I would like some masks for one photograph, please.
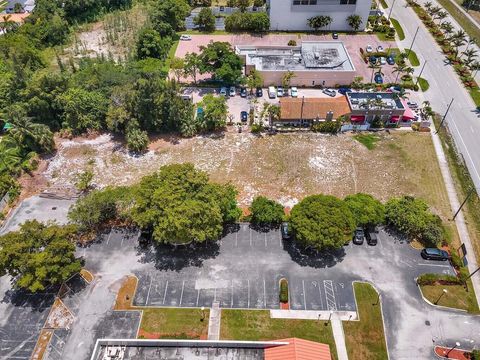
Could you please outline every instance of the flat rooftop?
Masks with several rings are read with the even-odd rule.
[[[388,92],[348,92],[346,95],[347,99],[352,110],[380,110],[384,109],[389,110],[406,110],[401,100],[396,93]]]
[[[315,42],[305,41],[299,46],[268,46],[240,45],[236,46],[236,51],[238,55],[245,56],[247,65],[254,65],[257,71],[354,71],[355,69],[352,61],[342,41],[329,41]]]

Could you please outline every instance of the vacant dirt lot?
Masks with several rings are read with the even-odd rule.
[[[47,169],[43,174],[52,185],[70,185],[75,183],[76,175],[87,168],[92,168],[95,174],[94,181],[97,186],[133,184],[142,177],[157,170],[163,165],[171,163],[192,162],[200,169],[207,171],[213,180],[219,182],[232,182],[239,190],[239,200],[242,205],[248,205],[254,196],[262,194],[273,198],[290,207],[306,195],[317,193],[333,194],[341,197],[359,191],[370,193],[384,200],[396,194],[415,194],[423,197],[445,218],[449,215],[448,204],[444,187],[429,134],[405,132],[383,133],[378,135],[381,139],[374,150],[369,150],[347,134],[332,136],[310,133],[301,134],[297,133],[257,136],[247,133],[237,133],[232,130],[225,133],[185,139],[168,136],[153,139],[149,152],[141,156],[132,156],[125,151],[123,146],[109,135],[101,135],[94,139],[61,140],[58,144],[58,154],[49,161]]]

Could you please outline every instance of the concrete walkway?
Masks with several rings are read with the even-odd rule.
[[[294,319],[317,320],[328,320],[330,317],[330,311],[301,310],[289,310],[272,309],[270,312],[270,318]],[[332,313],[332,319],[334,315],[338,319],[343,321],[358,320],[357,311],[337,311]]]
[[[219,340],[220,334],[221,312],[218,301],[216,301],[212,304],[212,308],[210,310],[209,320],[208,331],[208,340]]]
[[[448,164],[448,162],[439,137],[435,132],[436,131],[434,126],[432,123],[431,132],[432,138],[442,175],[447,191],[449,200],[452,210],[452,218],[454,213],[460,206],[460,204],[450,171]],[[467,252],[468,268],[471,273],[477,269],[478,265],[469,235],[462,210],[455,219],[455,223],[461,240],[465,245]],[[471,277],[478,305],[480,303],[480,275],[478,273]]]
[[[335,312],[332,317],[331,322],[332,330],[336,346],[337,354],[339,360],[348,360],[348,356],[345,342],[345,338],[342,323],[342,321]]]

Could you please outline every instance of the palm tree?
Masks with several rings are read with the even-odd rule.
[[[363,22],[361,17],[360,16],[356,14],[353,14],[347,17],[347,23],[348,23],[350,27],[352,27],[354,31],[358,31],[362,23]]]
[[[435,7],[431,7],[430,10],[427,10],[428,13],[432,18],[434,21],[438,15],[442,10],[442,8],[438,6],[433,6]]]
[[[397,64],[399,65],[395,65],[393,70],[392,73],[397,73],[396,80],[395,78],[395,83],[398,83],[398,79],[400,75],[404,73],[406,66],[405,64]]]
[[[463,61],[464,63],[467,67],[471,67],[469,65],[473,63],[473,62],[477,57],[477,50],[475,49],[468,49],[461,54],[466,57],[465,58]]]
[[[466,41],[466,45],[467,45],[465,50],[464,53],[469,49],[470,45],[472,45],[476,44],[476,40],[475,38],[471,38],[469,37]]]
[[[435,19],[440,20],[440,24],[446,17],[447,19],[448,13],[446,11],[442,10],[443,11],[438,12]]]
[[[440,26],[442,30],[443,30],[445,35],[448,40],[450,39],[452,34],[453,34],[454,29],[453,25],[449,22],[445,22],[440,25]]]
[[[433,6],[432,2],[429,1],[425,3],[424,6],[428,13],[429,11],[430,13],[430,9],[431,10]]]
[[[3,137],[0,143],[0,172],[6,171],[7,173],[12,174],[18,172],[18,166],[22,161],[21,149],[17,145],[15,141],[8,135]]]

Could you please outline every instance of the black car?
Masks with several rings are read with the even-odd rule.
[[[360,227],[357,227],[355,230],[353,238],[353,243],[358,245],[362,245],[364,241],[365,236],[364,229]]]
[[[282,239],[286,240],[290,239],[291,235],[291,234],[288,222],[283,222],[281,225],[281,231]]]
[[[338,39],[338,33],[334,32],[332,35],[333,40],[334,39]]]
[[[368,245],[373,246],[377,245],[378,241],[377,235],[374,231],[370,231],[366,230],[365,233],[365,237]]]
[[[388,56],[386,60],[389,65],[393,65],[395,64],[395,60],[394,57],[390,56]]]
[[[240,96],[243,98],[247,97],[247,89],[245,87],[241,87],[240,90]]]
[[[343,95],[346,95],[347,92],[351,92],[352,90],[350,88],[342,87],[340,88],[339,88],[338,92]]]
[[[449,259],[450,255],[445,251],[440,249],[434,248],[426,248],[421,251],[421,255],[423,259],[430,260],[438,260],[445,261]]]
[[[263,97],[263,92],[262,88],[258,87],[260,88],[256,88],[256,96],[259,97]]]
[[[377,57],[372,55],[372,56],[369,57],[369,62],[372,64],[376,64],[377,62]]]
[[[243,122],[247,122],[248,118],[248,113],[245,111],[241,111],[240,118],[241,116],[241,121]]]

